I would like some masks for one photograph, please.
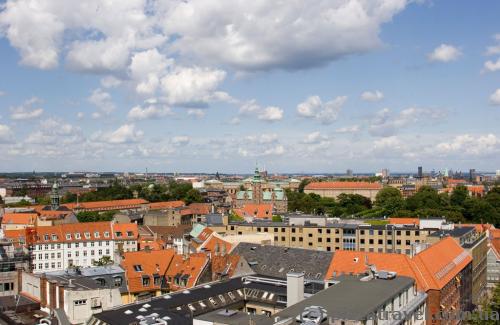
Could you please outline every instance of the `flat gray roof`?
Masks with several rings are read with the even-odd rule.
[[[296,304],[291,306],[272,316],[273,319],[262,323],[263,324],[273,324],[273,320],[278,316],[282,319],[290,318],[294,318],[303,312],[306,307],[311,306],[320,306],[326,309],[329,318],[348,320],[361,320],[366,319],[368,315],[374,313],[387,303],[394,297],[407,288],[412,286],[415,282],[412,278],[400,276],[389,280],[377,279],[373,279],[369,281],[360,281],[361,277],[353,276],[343,276],[336,279],[340,282]]]
[[[259,324],[263,321],[269,320],[270,318],[264,315],[250,315],[244,312],[234,310],[230,310],[220,309],[205,314],[194,317],[194,319],[206,321],[211,322],[218,324],[249,324],[249,321],[252,320]]]

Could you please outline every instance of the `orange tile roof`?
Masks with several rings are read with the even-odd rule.
[[[488,230],[490,230],[490,233],[493,229],[494,231],[494,226],[490,224],[455,224],[455,227],[473,227],[475,228],[477,232],[484,232]]]
[[[137,224],[133,223],[113,223],[112,226],[114,233],[115,240],[116,239],[136,239],[139,237],[139,233]],[[120,232],[122,236],[118,237],[117,233]]]
[[[428,284],[429,288],[439,290],[442,288],[452,279],[468,264],[473,260],[470,254],[466,251],[451,237],[446,237],[433,245],[414,256],[413,260],[418,269],[421,273]]]
[[[180,210],[181,217],[182,216],[189,215],[193,214],[192,210],[190,208],[186,207],[182,207]]]
[[[211,229],[207,227],[205,227],[201,233],[196,237],[200,240],[203,241],[203,242],[207,240],[214,231]]]
[[[467,186],[468,191],[474,194],[483,194],[485,190],[484,186],[482,185],[471,185]]]
[[[79,202],[77,207],[77,203],[69,203],[63,205],[71,209],[77,209],[75,208],[84,209],[93,209],[97,210],[102,209],[110,210],[115,209],[123,209],[132,207],[138,207],[142,205],[148,204],[149,202],[143,199],[125,199],[123,200],[111,200],[107,201],[85,202]]]
[[[500,238],[494,238],[490,240],[490,246],[494,254],[496,255],[498,261],[499,259],[500,261]]]
[[[34,225],[38,216],[36,213],[5,213],[3,216],[2,220],[2,224],[8,224],[27,225]]]
[[[393,217],[389,218],[389,224],[408,225],[410,224],[415,225],[419,225],[420,223],[420,222],[419,218],[403,218]]]
[[[167,276],[172,279],[170,282],[170,287],[174,290],[181,289],[181,287],[173,282],[173,279],[177,276],[181,275],[185,275],[189,276],[186,287],[187,288],[193,287],[197,284],[199,277],[207,265],[209,261],[208,256],[204,253],[193,253],[186,258],[182,255],[175,255],[167,270]]]
[[[213,256],[217,253],[222,253],[224,250],[226,254],[230,252],[232,248],[232,244],[226,241],[221,238],[215,232],[198,248],[201,250],[210,251],[212,256]]]
[[[363,182],[311,182],[305,186],[305,190],[326,189],[380,189],[383,187],[379,183]]]
[[[121,265],[125,270],[125,274],[127,279],[129,292],[134,293],[160,289],[160,285],[155,286],[154,281],[154,274],[161,276],[165,275],[169,266],[174,258],[175,253],[173,249],[168,249],[166,250],[159,250],[128,252],[124,252]],[[149,277],[149,286],[143,286],[143,275]],[[140,266],[141,271],[137,271],[135,266]]]
[[[425,288],[425,281],[418,272],[416,272],[414,265],[410,257],[404,254],[351,251],[340,250],[335,252],[332,260],[326,275],[326,279],[333,277],[334,271],[337,276],[344,274],[362,274],[368,271],[365,261],[366,258],[369,264],[374,265],[378,271],[383,270],[397,272],[398,275],[407,276],[415,279],[419,288]]]
[[[400,275],[408,276],[414,278],[418,287],[422,290],[426,291],[431,289],[440,290],[464,268],[468,264],[473,260],[470,254],[466,251],[451,237],[447,237],[424,250],[411,258],[403,254],[348,251],[336,251],[329,267],[326,277],[328,279],[332,277],[335,271],[336,275],[348,273],[358,274],[366,272],[365,258],[368,257],[368,263],[374,265],[379,270],[395,271]]]
[[[467,182],[466,180],[460,179],[448,179],[447,182],[448,184],[452,184],[456,185],[461,184],[466,184]]]
[[[165,249],[165,243],[164,241],[160,239],[152,240],[141,239],[138,241],[139,249],[140,250],[148,250],[146,249],[153,250],[161,250]]]
[[[211,204],[209,203],[192,203],[187,206],[191,209],[192,213],[192,214],[199,215],[205,215],[210,213],[211,208]]]
[[[494,239],[496,238],[500,238],[500,229],[490,229],[490,237]]]
[[[150,209],[154,210],[157,209],[163,209],[176,208],[184,206],[186,204],[182,201],[167,201],[163,202],[158,202],[150,203],[149,205]]]
[[[12,242],[17,247],[25,245],[30,245],[34,240],[34,227],[24,229],[8,230],[4,230],[4,236]],[[20,243],[23,242],[23,244]]]
[[[218,255],[219,256],[212,256],[211,265],[211,270],[213,276],[218,274],[223,275],[223,274],[229,277],[232,277],[240,259],[240,255],[226,255],[222,256]],[[215,280],[217,279],[212,279]]]
[[[271,204],[245,204],[242,208],[236,209],[233,210],[235,214],[243,218],[246,217],[255,217],[259,219],[270,219],[272,218],[273,210],[273,205]]]

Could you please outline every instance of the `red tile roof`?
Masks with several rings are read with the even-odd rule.
[[[31,225],[31,226],[35,225],[36,220],[38,216],[36,213],[5,213],[2,218],[1,224],[6,224],[27,225]]]
[[[99,201],[93,202],[86,202],[74,203],[63,204],[70,209],[76,209],[101,210],[115,210],[131,208],[138,208],[149,203],[149,202],[143,199],[126,199],[122,200]]]
[[[327,274],[327,279],[332,277],[335,271],[337,275],[345,273],[361,274],[367,271],[364,258],[368,257],[368,263],[374,265],[379,270],[395,271],[400,275],[408,276],[414,278],[419,288],[425,291],[432,289],[440,290],[464,268],[468,264],[473,260],[470,254],[466,251],[451,237],[447,237],[417,254],[412,258],[402,254],[361,252],[353,251],[336,251],[329,267]]]
[[[419,225],[420,221],[419,218],[403,218],[393,217],[388,219],[390,224],[403,225]]]
[[[380,189],[382,188],[381,184],[377,183],[365,182],[313,182],[306,185],[305,188],[306,190],[325,189]]]
[[[199,250],[202,250],[211,252],[211,256],[225,252],[225,254],[229,253],[231,251],[232,247],[231,243],[228,242],[219,237],[218,233],[213,232],[210,236],[199,248]]]
[[[187,207],[189,207],[193,215],[205,215],[210,213],[211,209],[211,204],[209,203],[192,203]]]
[[[209,260],[208,256],[204,253],[195,253],[190,255],[186,258],[182,255],[175,255],[167,271],[167,276],[173,281],[170,281],[170,288],[173,290],[184,288],[174,283],[174,278],[177,276],[181,276],[185,275],[189,277],[185,288],[189,288],[197,285],[198,280],[202,272],[208,264]]]
[[[158,202],[150,203],[149,205],[150,209],[154,210],[163,209],[176,208],[184,206],[186,204],[182,201],[166,201],[164,202]]]
[[[133,223],[113,223],[112,227],[114,232],[114,238],[117,239],[124,239],[129,240],[134,239],[138,239],[139,235],[138,228],[137,224]],[[121,233],[121,236],[118,236],[118,233]]]
[[[166,274],[167,270],[173,259],[175,254],[173,249],[168,249],[166,250],[160,250],[129,252],[125,252],[123,255],[123,259],[120,265],[124,268],[128,284],[129,292],[133,293],[156,290],[160,289],[161,285],[155,285],[154,280],[154,275],[164,276]],[[145,286],[143,284],[143,276],[149,277],[149,285]]]
[[[245,204],[242,208],[236,209],[233,210],[234,213],[243,218],[248,217],[255,217],[259,219],[270,219],[272,218],[273,210],[273,205],[271,204]]]

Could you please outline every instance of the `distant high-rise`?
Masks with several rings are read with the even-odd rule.
[[[388,178],[390,175],[389,169],[383,169],[382,168],[381,173],[382,178]]]
[[[469,181],[471,181],[471,182],[475,180],[476,174],[476,170],[474,169],[470,169],[469,172]]]
[[[496,170],[496,177],[499,178],[500,178],[500,170]]]
[[[423,171],[422,166],[419,166],[418,169],[417,177],[420,178],[424,177],[423,176]]]
[[[346,172],[347,177],[352,177],[353,176],[353,172],[352,169],[347,169]]]

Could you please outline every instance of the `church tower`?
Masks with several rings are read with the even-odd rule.
[[[58,187],[57,181],[55,181],[52,187],[51,198],[51,210],[58,210],[60,204],[59,185]]]
[[[260,173],[258,167],[256,167],[255,170],[252,182],[253,202],[255,204],[261,204],[263,199],[262,194],[262,181]]]

